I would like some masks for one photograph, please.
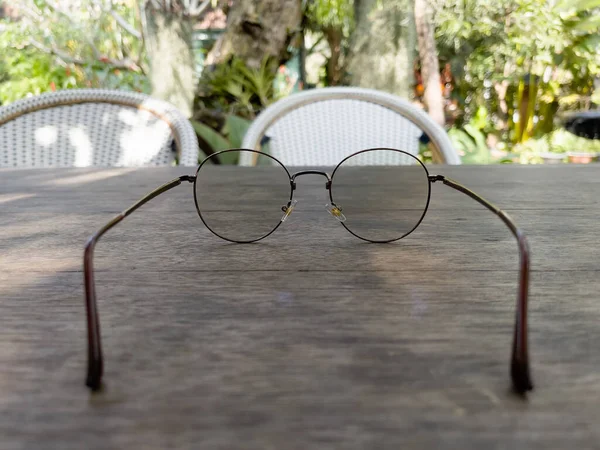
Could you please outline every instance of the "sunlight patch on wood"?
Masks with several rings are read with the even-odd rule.
[[[21,194],[0,194],[0,204],[8,203],[14,201],[21,200],[33,197],[37,194],[33,194],[23,193]]]
[[[109,170],[111,171],[105,170],[92,172],[74,176],[59,178],[48,183],[49,186],[60,186],[89,183],[103,180],[127,174],[137,169],[134,168],[127,168],[129,169]]]

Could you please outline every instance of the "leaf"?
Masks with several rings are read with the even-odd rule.
[[[475,114],[470,123],[479,130],[483,130],[487,126],[489,122],[488,111],[484,106],[480,106],[477,110]]]
[[[227,152],[218,156],[219,160],[220,160],[221,164],[233,165],[237,165],[239,161],[238,162],[239,156],[239,152]]]
[[[600,35],[596,34],[589,34],[578,43],[576,45],[584,48],[586,52],[592,53],[597,52],[600,47]]]
[[[454,147],[462,154],[461,156],[465,155],[472,150],[473,146],[473,142],[465,131],[455,128],[453,128],[448,131],[448,134],[453,143]]]
[[[578,31],[585,32],[597,32],[600,27],[600,15],[594,15],[583,20],[573,26],[573,29]]]
[[[211,148],[213,152],[235,148],[228,139],[210,127],[199,122],[191,120],[191,124],[196,132]],[[222,164],[228,164],[237,165],[239,154],[236,152],[228,152],[218,156],[219,160]]]
[[[600,0],[560,0],[555,7],[557,11],[573,10],[577,12],[584,12],[590,9],[596,8],[600,7]]]
[[[243,90],[242,85],[235,81],[238,81],[234,79],[231,79],[224,88],[224,90],[230,94],[235,97],[242,97],[244,93]]]
[[[224,137],[213,129],[206,125],[196,121],[191,121],[193,127],[196,132],[202,139],[208,143],[214,152],[231,148],[232,147],[229,141]]]
[[[571,94],[569,95],[563,96],[559,98],[559,104],[562,105],[569,106],[567,105],[572,105],[580,101],[582,97],[578,94]]]
[[[572,7],[572,0],[559,0],[559,1],[555,6],[556,10],[561,11],[569,9],[573,8]]]
[[[238,116],[234,115],[229,115],[226,120],[225,124],[223,128],[223,134],[227,136],[232,147],[233,148],[241,148],[243,139],[249,127],[251,122]]]
[[[580,0],[575,2],[575,9],[582,12],[595,8],[600,8],[600,0]]]
[[[475,145],[474,151],[467,157],[467,162],[477,163],[482,164],[486,164],[490,162],[490,154],[487,145],[486,141],[485,136],[481,131],[471,124],[469,123],[464,126],[464,128],[474,141]]]
[[[469,164],[485,164],[490,163],[490,153],[485,141],[485,135],[471,124],[466,124],[463,130],[455,128],[449,130],[448,134],[454,145],[457,150],[462,153],[461,158],[464,163]]]

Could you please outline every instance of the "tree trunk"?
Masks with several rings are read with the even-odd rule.
[[[431,12],[429,0],[415,0],[415,23],[417,34],[417,39],[422,76],[424,88],[424,100],[429,114],[435,122],[442,126],[445,126],[444,101],[441,86],[439,64]]]
[[[412,97],[414,52],[416,37],[414,22],[413,6],[411,0],[387,0],[383,3],[379,0],[355,0],[355,7],[356,27],[351,38],[350,60],[348,67],[350,74],[350,81],[352,85],[377,89],[385,91],[407,98]]]
[[[196,91],[195,62],[192,46],[192,27],[191,22],[180,16],[168,12],[152,10],[144,13],[147,22],[144,31],[145,46],[150,64],[150,79],[152,87],[152,96],[169,102],[176,106],[186,117],[192,117],[194,96]]]
[[[329,86],[335,86],[340,84],[342,80],[344,69],[343,71],[342,52],[342,41],[343,37],[341,29],[331,27],[324,30],[324,34],[328,42],[331,54],[327,64],[327,80]]]
[[[288,59],[287,48],[293,38],[300,35],[300,26],[302,15],[301,0],[262,0],[258,1],[246,0],[238,0],[233,3],[228,12],[226,31],[217,41],[207,56],[206,62],[207,66],[217,65],[228,61],[233,55],[244,61],[248,67],[259,68],[264,57],[268,56],[273,57],[280,61]]]

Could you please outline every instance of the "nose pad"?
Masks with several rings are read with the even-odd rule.
[[[284,213],[284,214],[281,219],[281,222],[285,222],[287,219],[291,214],[294,208],[298,201],[294,199],[290,202],[288,202],[288,205],[285,205],[281,208]]]
[[[346,217],[345,216],[342,212],[342,208],[338,206],[334,203],[332,202],[331,204],[327,204],[326,207],[327,211],[335,218],[340,222],[344,222],[346,221]]]

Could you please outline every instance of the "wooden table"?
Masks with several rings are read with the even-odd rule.
[[[175,188],[133,214],[103,237],[96,250],[96,277],[106,363],[106,391],[92,396],[84,385],[86,353],[81,250],[87,237],[111,217],[155,187],[190,169],[96,170],[89,169],[0,171],[0,449],[211,448],[223,449],[436,448],[600,448],[600,282],[599,210],[600,174],[599,166],[483,167],[431,167],[458,180],[506,209],[529,235],[533,258],[530,303],[530,348],[535,391],[524,400],[510,394],[508,368],[515,303],[518,254],[515,241],[501,221],[471,199],[438,183],[433,186],[431,207],[419,230],[397,244],[367,244],[353,237],[325,212],[323,178],[311,175],[298,179],[298,209],[275,234],[258,244],[240,245],[223,242],[205,230],[194,208],[191,183]]]

